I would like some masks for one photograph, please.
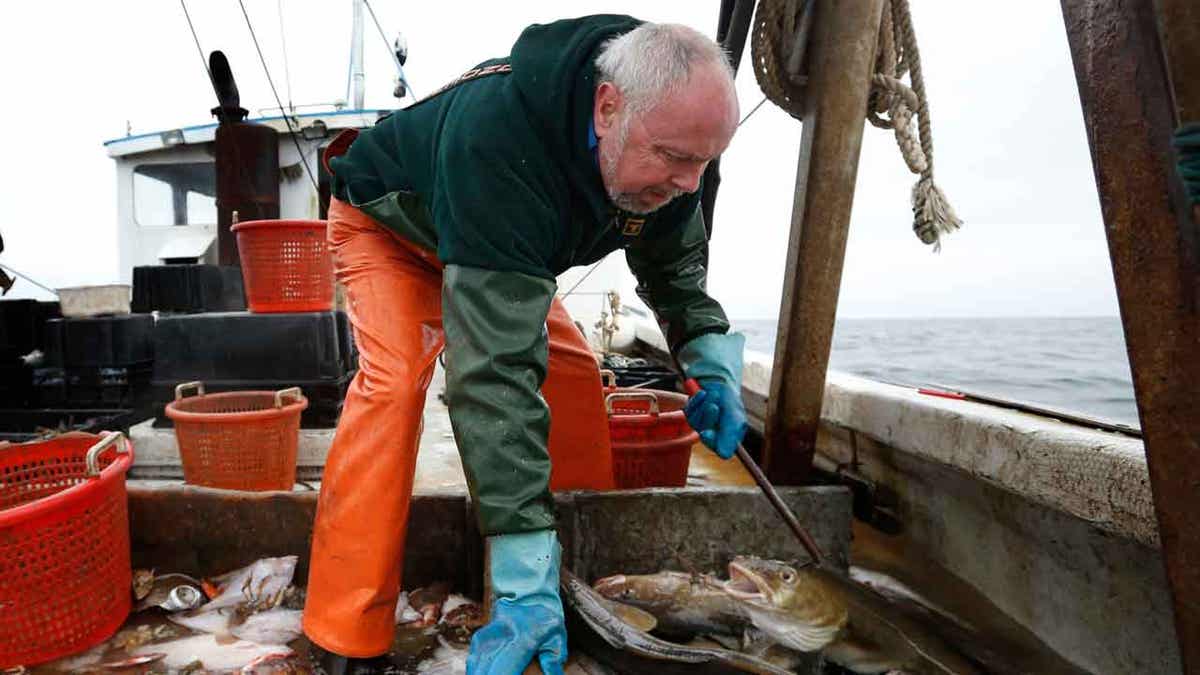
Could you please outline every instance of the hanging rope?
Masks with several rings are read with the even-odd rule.
[[[1200,205],[1200,123],[1192,123],[1181,127],[1176,131],[1172,142],[1178,155],[1178,171],[1192,205]]]
[[[899,148],[910,171],[921,176],[912,190],[913,230],[921,241],[940,251],[940,238],[963,225],[943,193],[934,182],[932,132],[918,49],[907,0],[885,0],[878,41],[876,63],[865,117],[876,127],[893,130]],[[811,0],[759,0],[753,25],[752,58],[756,78],[767,97],[797,119],[802,119],[807,78],[804,61],[814,4]],[[907,73],[912,87],[901,80]]]

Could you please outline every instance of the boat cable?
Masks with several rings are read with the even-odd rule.
[[[54,289],[42,284],[30,276],[19,271],[4,263],[0,263],[0,268],[7,271],[15,276],[22,278],[36,286],[58,297],[59,293]]]
[[[569,296],[597,269],[604,259],[602,259],[594,264],[592,266],[567,292],[562,295],[560,299],[564,299]]]
[[[961,227],[962,223],[933,178],[933,154],[931,125],[917,42],[913,28],[908,0],[885,0],[880,24],[876,60],[866,118],[876,127],[893,130],[900,150],[910,171],[920,176],[912,191],[913,230],[919,239],[939,252],[941,237]],[[754,19],[751,44],[753,68],[760,87],[771,100],[797,119],[803,119],[807,78],[805,58],[814,15],[813,0],[759,0]],[[910,75],[911,87],[900,79],[906,74]],[[917,131],[913,130],[913,116],[918,120]]]
[[[736,128],[739,128],[753,116],[762,106],[768,99],[765,95],[756,106],[747,114],[739,122]]]
[[[397,69],[398,77],[408,94],[412,97],[415,103],[419,100],[415,95],[404,73],[403,68],[395,51],[388,43],[386,36],[376,15],[368,0],[362,0],[363,4],[368,10],[387,51],[391,55],[393,62]]]
[[[282,0],[277,0],[277,12],[279,20],[280,29],[281,47],[285,72],[285,83],[287,88],[288,98],[288,112],[294,114],[295,110],[290,79],[290,68],[287,48],[286,45],[286,33],[284,25],[283,14]]]
[[[213,114],[217,117],[220,124],[229,122],[221,111],[222,107],[221,95],[213,76],[209,61],[205,58],[203,50],[199,42],[198,35],[190,16],[185,0],[179,0],[203,66],[217,101],[217,107],[213,109]],[[245,164],[241,160],[240,148],[237,143],[231,143],[230,148],[235,160],[236,169],[242,181],[246,184],[250,184]]]
[[[244,4],[244,0],[238,0],[249,31],[275,100],[281,111],[285,111],[277,90],[272,79],[256,35]],[[283,119],[298,153],[300,161],[316,193],[320,192],[318,184],[306,159],[298,139],[299,130],[293,128],[291,116],[284,113]]]

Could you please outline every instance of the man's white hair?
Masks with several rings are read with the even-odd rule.
[[[724,50],[710,38],[692,28],[678,24],[645,23],[631,31],[604,42],[596,61],[597,85],[610,81],[621,92],[627,112],[626,119],[652,109],[672,93],[686,85],[694,67],[716,66],[728,76],[729,91],[733,92],[733,72]]]

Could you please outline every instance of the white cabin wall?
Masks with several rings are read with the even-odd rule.
[[[160,265],[159,253],[168,242],[177,237],[213,238],[213,243],[207,255],[201,262],[216,262],[216,242],[217,222],[201,223],[178,226],[143,226],[137,221],[135,212],[134,171],[137,166],[147,164],[169,164],[185,162],[213,161],[212,152],[208,144],[180,146],[151,152],[123,156],[117,159],[117,231],[119,264],[118,273],[121,283],[131,283],[133,266]]]
[[[313,187],[312,180],[318,180],[318,158],[319,146],[325,139],[313,141],[297,138],[312,177],[311,181],[308,173],[303,173],[296,179],[283,178],[282,169],[300,163],[301,157],[294,142],[288,134],[282,132],[279,137],[280,195],[280,219],[319,219],[319,198]]]

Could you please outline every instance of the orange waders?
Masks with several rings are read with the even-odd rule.
[[[334,199],[328,213],[328,236],[338,280],[346,287],[349,315],[360,357],[360,369],[350,386],[323,475],[313,539],[310,573],[303,627],[309,638],[321,647],[347,657],[370,657],[386,653],[394,637],[394,611],[400,589],[406,531],[424,400],[438,354],[443,348],[441,281],[442,266],[433,253],[411,244],[353,206]],[[588,345],[559,300],[553,300],[547,319],[549,342],[548,372],[542,391],[550,409],[551,423],[548,445],[552,463],[550,489],[613,489],[611,450],[597,363]]]

